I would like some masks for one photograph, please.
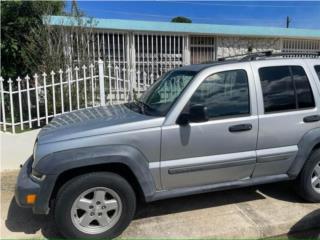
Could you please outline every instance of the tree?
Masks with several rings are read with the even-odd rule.
[[[1,3],[1,71],[0,75],[6,79],[10,77],[14,78],[19,75],[24,75],[35,71],[40,63],[34,59],[34,55],[41,56],[43,50],[41,47],[33,48],[36,52],[31,55],[28,49],[30,49],[30,44],[35,44],[30,41],[34,32],[34,29],[40,29],[43,25],[43,15],[62,15],[65,5],[64,1],[9,1]],[[43,61],[44,60],[38,57],[39,61]]]
[[[171,19],[171,22],[178,23],[192,23],[192,20],[186,17],[180,16],[176,16],[178,17],[173,17],[175,18]]]

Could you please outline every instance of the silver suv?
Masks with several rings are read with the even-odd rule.
[[[320,202],[320,61],[317,54],[306,54],[297,58],[288,58],[286,54],[259,53],[249,55],[240,59],[219,61],[213,63],[187,66],[168,72],[157,81],[136,101],[121,105],[92,108],[65,114],[55,118],[41,130],[35,143],[33,156],[24,164],[18,177],[16,189],[16,200],[21,207],[32,207],[34,214],[47,214],[52,210],[58,228],[66,238],[112,238],[118,236],[128,225],[134,216],[137,198],[148,202],[156,200],[225,189],[235,188],[287,180],[296,180],[294,184],[303,198],[313,202]]]

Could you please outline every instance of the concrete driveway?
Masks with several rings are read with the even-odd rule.
[[[320,204],[314,204],[306,203],[295,194],[291,187],[292,183],[286,182],[255,187],[217,192],[155,202],[150,204],[140,203],[137,211],[136,218],[121,236],[127,238],[200,238],[214,238],[258,238],[291,234],[299,236],[316,238],[320,236]],[[1,175],[1,238],[37,238],[41,237],[52,238],[60,237],[52,221],[52,216],[34,216],[30,209],[22,209],[17,206],[13,198],[13,194],[16,172],[6,172]]]

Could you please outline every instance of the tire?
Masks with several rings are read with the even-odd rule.
[[[124,231],[131,221],[134,216],[136,205],[136,198],[135,193],[129,183],[123,178],[117,174],[106,172],[94,172],[74,178],[67,182],[60,190],[57,195],[54,211],[54,216],[57,227],[62,235],[67,238],[100,238],[111,239],[116,237]]]
[[[313,202],[319,203],[320,201],[320,149],[318,149],[313,152],[308,159],[300,174],[297,182],[298,192],[301,197],[308,201]],[[313,187],[312,183],[313,181],[314,185]]]

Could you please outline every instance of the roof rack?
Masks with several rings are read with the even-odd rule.
[[[283,57],[287,56],[296,57],[304,57],[311,56],[315,57],[320,56],[320,52],[312,52],[314,53],[306,52],[278,52],[274,53],[271,51],[267,51],[263,52],[259,52],[250,54],[242,58],[240,61],[250,61],[255,60],[260,57]]]
[[[272,50],[268,50],[270,51],[265,51],[252,53],[239,55],[234,55],[234,56],[218,58],[218,61],[222,61],[231,60],[235,58],[239,58],[238,61],[252,61],[258,59],[256,58],[271,57],[283,57],[287,56],[298,57],[305,57],[307,56],[320,57],[320,52],[315,52],[311,53],[305,52],[275,52],[274,54]]]
[[[250,53],[235,55],[226,57],[222,57],[217,59],[218,61],[222,61],[231,60],[236,58],[236,59],[240,60],[246,57],[252,56],[252,57],[257,55],[261,56],[265,56],[270,55],[272,54],[272,50],[267,50],[269,51],[264,51],[260,52]]]

